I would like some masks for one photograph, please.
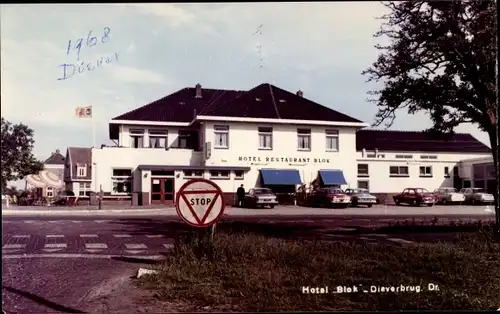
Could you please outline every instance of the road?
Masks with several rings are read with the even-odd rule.
[[[194,228],[186,226],[178,217],[119,217],[115,216],[79,217],[69,215],[44,217],[2,217],[2,244],[3,308],[13,313],[33,313],[95,311],[89,305],[88,296],[93,291],[118,293],[119,288],[110,288],[109,282],[123,282],[123,278],[127,279],[148,259],[159,259],[169,252],[177,236],[190,234]],[[216,228],[253,232],[258,234],[289,238],[301,238],[313,236],[336,241],[349,241],[375,243],[381,242],[393,245],[410,245],[415,242],[435,240],[455,236],[449,233],[431,233],[419,234],[399,233],[395,234],[373,233],[370,227],[379,227],[398,222],[417,223],[430,222],[435,216],[391,215],[378,216],[362,215],[337,216],[327,215],[277,215],[224,216]],[[494,215],[447,215],[439,217],[438,224],[445,224],[459,219],[466,222],[493,220]],[[130,286],[122,291],[135,291]],[[103,302],[98,295],[96,303]],[[139,301],[130,302],[132,307]]]

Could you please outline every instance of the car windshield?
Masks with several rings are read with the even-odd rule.
[[[419,194],[425,193],[429,193],[429,191],[425,189],[421,188],[417,188],[416,190],[415,188],[415,192]]]
[[[473,193],[483,193],[485,192],[484,189],[480,188],[474,188],[472,189]]]
[[[254,190],[254,194],[272,194],[272,191],[270,189],[266,189],[262,188],[263,189],[256,189]]]
[[[353,191],[352,189],[353,193],[360,194],[366,194],[370,192],[366,189],[353,189]]]
[[[443,189],[439,189],[438,192],[449,193],[454,193],[458,191],[454,188],[441,188]]]
[[[325,189],[326,191],[327,192],[331,194],[343,194],[344,192],[340,189],[335,189],[331,188],[329,189]]]

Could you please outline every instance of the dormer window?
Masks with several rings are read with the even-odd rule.
[[[87,173],[87,169],[86,165],[78,165],[77,168],[77,177],[86,177]]]

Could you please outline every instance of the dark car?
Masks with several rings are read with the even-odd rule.
[[[245,206],[250,208],[261,207],[269,206],[270,208],[274,208],[274,206],[278,204],[277,197],[270,189],[266,188],[251,188],[245,196],[244,202]]]
[[[437,201],[437,197],[433,194],[427,190],[423,188],[405,188],[403,192],[393,197],[394,201],[396,205],[407,204],[413,206],[419,206],[423,204],[429,206],[433,206]]]
[[[375,204],[377,203],[377,199],[375,196],[371,195],[369,191],[366,189],[356,188],[358,189],[346,189],[345,193],[351,197],[351,204],[356,207],[360,205],[365,205],[368,207],[372,207],[374,203]]]
[[[318,206],[331,207],[337,207],[346,208],[351,204],[351,199],[342,189],[334,188],[320,188],[312,191],[308,198],[308,204],[314,207]]]

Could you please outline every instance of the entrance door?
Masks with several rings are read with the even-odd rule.
[[[175,199],[175,193],[174,178],[151,178],[151,204],[168,204],[170,205],[174,203]]]

